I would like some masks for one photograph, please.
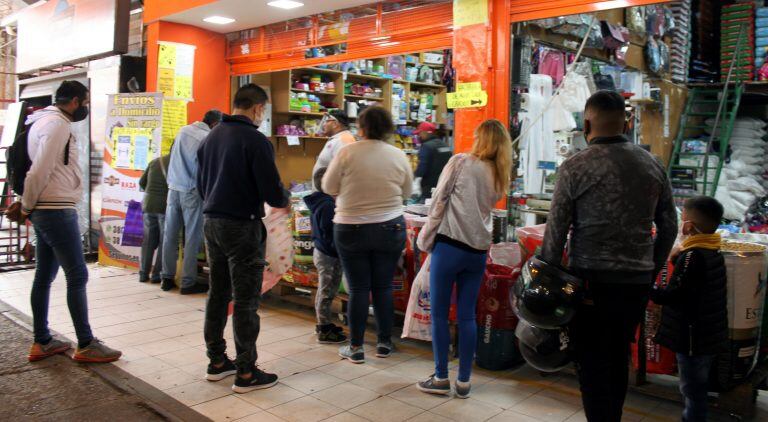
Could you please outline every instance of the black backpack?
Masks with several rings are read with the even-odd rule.
[[[12,189],[17,195],[22,196],[24,191],[25,180],[27,173],[31,167],[32,163],[28,153],[28,135],[32,125],[25,125],[23,130],[17,135],[12,145],[8,148],[7,157],[7,179]],[[69,153],[70,141],[68,141],[65,148],[64,159],[64,164],[69,165]]]

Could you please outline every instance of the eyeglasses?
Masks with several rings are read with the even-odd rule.
[[[320,124],[323,125],[324,125],[329,122],[334,121],[338,122],[338,120],[336,118],[329,114],[325,114],[321,120]]]

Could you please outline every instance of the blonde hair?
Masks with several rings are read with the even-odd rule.
[[[510,135],[501,122],[495,119],[489,119],[480,124],[475,131],[475,141],[471,153],[474,156],[491,164],[493,168],[495,189],[499,195],[505,194],[509,187],[509,182],[511,173],[512,159],[512,148]]]

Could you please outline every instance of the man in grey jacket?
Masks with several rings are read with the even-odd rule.
[[[649,153],[625,138],[625,106],[623,97],[613,91],[598,91],[586,103],[584,130],[590,146],[569,159],[560,166],[541,256],[546,262],[557,264],[561,262],[569,232],[568,266],[587,282],[587,298],[578,311],[570,327],[586,416],[590,422],[598,421],[619,422],[627,389],[629,347],[646,305],[652,281],[665,264],[677,234],[677,216],[669,182],[662,164]],[[653,223],[657,229],[655,239],[653,235]]]

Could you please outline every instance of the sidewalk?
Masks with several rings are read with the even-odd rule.
[[[13,313],[9,307],[0,301],[0,342],[3,346],[0,351],[0,389],[3,393],[3,403],[0,407],[0,420],[12,421],[29,420],[78,420],[101,421],[155,421],[182,420],[191,414],[173,416],[143,398],[129,392],[130,388],[126,383],[113,379],[111,383],[88,366],[75,363],[68,356],[62,355],[52,357],[40,362],[29,363],[26,358],[29,348],[30,332],[9,318]],[[148,389],[154,390],[151,386],[144,386],[145,394]]]
[[[124,373],[123,381],[146,387],[133,390],[146,399],[145,391],[160,391],[161,397],[170,396],[187,411],[219,421],[266,422],[370,421],[457,422],[491,421],[496,422],[585,422],[577,382],[573,376],[564,373],[543,377],[526,365],[506,371],[488,371],[476,368],[474,372],[472,398],[465,400],[425,395],[417,391],[414,383],[432,373],[434,366],[430,349],[423,343],[397,340],[398,352],[386,360],[367,355],[365,364],[353,365],[339,358],[336,345],[321,345],[316,342],[314,314],[310,311],[267,301],[260,310],[261,330],[258,340],[259,363],[261,367],[280,376],[280,383],[274,388],[237,395],[231,392],[232,379],[214,383],[203,380],[207,361],[202,331],[206,295],[180,296],[177,291],[162,292],[157,284],[139,284],[135,272],[89,264],[90,280],[88,285],[90,318],[95,335],[125,354],[116,364],[93,367],[107,372],[110,368]],[[680,404],[630,393],[627,398],[624,421],[672,422],[680,419]],[[29,295],[33,271],[0,273],[0,299],[28,318],[30,313]],[[61,273],[51,288],[50,319],[51,328],[72,339],[74,334],[66,303],[66,284]],[[38,389],[26,396],[38,400],[30,409],[38,416],[41,409],[65,409],[46,405],[50,399]],[[108,410],[97,414],[83,413],[88,419],[107,414],[110,420],[116,420],[110,403],[121,403],[114,400],[94,402]],[[768,398],[761,394],[757,420],[768,420]],[[56,391],[81,391],[93,402],[96,396],[87,389],[67,384]],[[231,321],[225,333],[231,355],[234,351]],[[451,378],[456,377],[456,363],[455,359],[450,364]],[[376,345],[372,336],[365,344],[369,352]],[[15,390],[0,383],[0,393]],[[28,390],[29,380],[14,382]],[[23,342],[22,356],[26,356],[27,340]],[[6,417],[2,408],[0,420],[16,419]],[[57,378],[43,380],[44,385],[54,382]],[[17,359],[15,366],[28,366]],[[113,393],[104,397],[121,397]],[[66,371],[61,378],[70,377]]]

